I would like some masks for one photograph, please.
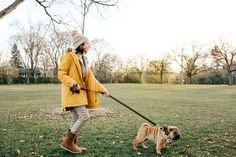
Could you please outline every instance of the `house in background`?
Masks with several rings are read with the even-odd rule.
[[[52,68],[48,69],[45,73],[46,77],[53,78],[55,77],[55,72],[54,68]]]
[[[18,77],[24,77],[22,78],[27,77],[28,73],[29,75],[30,69],[26,69],[26,68],[21,67],[19,68],[18,69],[19,74]],[[43,77],[43,72],[42,68],[36,67],[34,73],[34,78],[38,78]]]
[[[24,78],[27,77],[28,74],[30,70],[23,67],[17,67],[19,68],[13,67],[8,66],[6,67],[2,67],[0,70],[0,75],[4,75],[4,74],[11,77],[15,78],[22,77]],[[37,78],[43,77],[43,73],[42,70],[43,72],[42,68],[37,67],[35,68],[34,77]]]
[[[5,75],[16,78],[19,77],[19,72],[18,68],[12,67],[8,67],[10,66],[2,68],[4,69],[3,72]]]

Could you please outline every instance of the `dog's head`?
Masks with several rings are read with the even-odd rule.
[[[160,129],[164,132],[165,132],[165,136],[166,135],[168,139],[175,140],[179,139],[180,137],[179,129],[175,126],[165,126]]]

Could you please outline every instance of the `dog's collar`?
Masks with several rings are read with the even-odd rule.
[[[165,140],[166,141],[168,137],[165,132],[166,131],[163,131],[161,127],[158,127],[158,131],[156,136],[157,138],[157,140]]]
[[[168,137],[169,132],[168,131],[168,127],[164,126],[159,128],[166,134],[164,135],[167,135]]]

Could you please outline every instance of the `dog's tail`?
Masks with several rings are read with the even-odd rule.
[[[141,128],[146,127],[147,127],[151,126],[147,123],[143,123],[141,126]]]
[[[147,123],[143,123],[139,129],[137,135],[142,132],[148,133],[147,132],[148,128],[150,128],[150,125]]]

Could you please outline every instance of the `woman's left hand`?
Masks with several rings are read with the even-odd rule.
[[[104,92],[104,94],[102,94],[106,97],[109,97],[109,92]]]

